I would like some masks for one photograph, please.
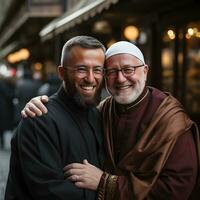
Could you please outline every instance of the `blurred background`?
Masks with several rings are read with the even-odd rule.
[[[64,43],[70,38],[77,35],[90,35],[96,37],[107,47],[119,40],[127,40],[139,46],[145,54],[146,63],[150,66],[149,85],[154,86],[165,91],[172,93],[184,106],[191,118],[200,126],[200,11],[200,0],[100,0],[1,0],[0,14],[0,143],[0,200],[2,200],[5,190],[5,184],[7,176],[10,151],[10,138],[12,137],[13,131],[20,119],[20,111],[24,106],[26,102],[34,96],[44,94],[50,95],[59,88],[60,81],[57,76],[56,69],[60,62],[61,49]]]

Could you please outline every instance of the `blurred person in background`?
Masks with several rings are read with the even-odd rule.
[[[2,148],[3,149],[5,145],[5,141],[4,134],[6,130],[12,130],[14,126],[14,108],[13,104],[14,92],[14,80],[11,78],[0,77],[0,148]]]
[[[55,93],[58,89],[61,83],[61,81],[58,76],[57,73],[57,67],[55,67],[55,66],[52,62],[48,61],[45,64],[45,80],[44,82],[38,90],[37,96],[38,95],[45,95],[50,96]]]
[[[26,65],[25,64],[22,77],[19,77],[16,82],[15,93],[15,124],[16,126],[19,122],[21,118],[20,112],[23,107],[25,106],[26,102],[30,100],[33,97],[38,94],[38,90],[42,83],[40,79],[35,79],[33,76],[32,70],[28,68],[30,67]]]
[[[104,167],[105,171],[101,171],[90,164],[85,159],[82,163],[72,163],[64,168],[66,178],[72,181],[78,188],[85,188],[98,191],[98,200],[130,200],[135,199],[140,200],[144,199],[173,200],[199,199],[199,194],[200,189],[197,186],[199,182],[200,148],[199,132],[196,124],[188,117],[180,103],[168,93],[163,92],[155,88],[147,86],[146,82],[148,71],[148,67],[145,62],[142,52],[132,43],[122,41],[114,44],[106,51],[105,76],[106,84],[107,88],[112,96],[103,101],[99,107],[102,113],[106,152],[105,166]],[[48,111],[42,103],[40,96],[30,101],[22,112],[23,117],[39,115]]]

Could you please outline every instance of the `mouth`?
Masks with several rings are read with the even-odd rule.
[[[126,90],[130,88],[131,87],[133,86],[131,85],[117,85],[116,88],[118,90]]]
[[[93,94],[95,91],[96,86],[90,85],[80,85],[80,87],[84,94]]]

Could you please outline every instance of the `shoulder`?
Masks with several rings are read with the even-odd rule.
[[[154,114],[152,120],[152,124],[157,125],[155,126],[160,128],[160,130],[161,130],[169,132],[169,136],[171,137],[180,135],[186,131],[184,130],[186,130],[190,129],[193,123],[193,122],[189,117],[181,103],[175,98],[170,94],[166,94],[166,96],[160,105],[157,110]]]
[[[110,96],[101,101],[97,107],[97,109],[101,112],[103,108],[105,108],[106,105],[110,104],[113,98]]]
[[[21,120],[17,128],[18,133],[19,132],[23,132],[23,134],[31,134],[35,132],[43,132],[47,131],[53,127],[54,121],[53,117],[51,116],[51,112],[48,112],[48,113],[41,116],[38,116],[33,118],[29,117]],[[40,130],[42,131],[39,131]]]
[[[152,98],[158,100],[161,102],[159,108],[158,106],[157,112],[161,114],[161,113],[166,114],[176,115],[176,113],[182,113],[183,115],[187,115],[183,106],[177,99],[168,92],[165,92],[153,87],[148,87],[152,95],[151,99]]]
[[[59,106],[57,102],[56,103],[55,98],[50,98],[48,103],[44,105],[47,107],[48,111],[47,113],[40,116],[24,118],[25,119],[22,118],[16,130],[16,132],[17,136],[24,137],[26,137],[27,136],[32,138],[34,134],[36,138],[36,135],[48,134],[50,135],[54,130],[55,132],[57,125],[58,121],[56,117],[56,115],[59,115],[59,111],[58,110]]]
[[[59,146],[59,132],[57,128],[57,124],[53,118],[51,117],[50,112],[46,114],[38,117],[22,119],[19,124],[15,131],[15,132],[14,136],[12,140],[12,145],[14,149],[15,145],[20,151],[24,149],[29,149],[40,148],[40,146],[44,146],[48,144],[55,146]]]

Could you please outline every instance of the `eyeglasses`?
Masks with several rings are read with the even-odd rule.
[[[78,77],[82,78],[86,76],[87,76],[87,75],[90,71],[91,70],[92,70],[94,77],[99,78],[101,78],[103,76],[104,72],[104,68],[102,67],[97,66],[92,68],[91,69],[85,66],[82,66],[70,67],[69,66],[64,68],[67,70],[70,70],[75,72]]]
[[[120,69],[114,68],[109,69],[105,69],[105,76],[108,78],[115,78],[117,77],[119,72],[121,71],[124,77],[129,77],[135,74],[136,69],[140,67],[144,66],[144,64],[140,65],[134,66],[124,66]]]

